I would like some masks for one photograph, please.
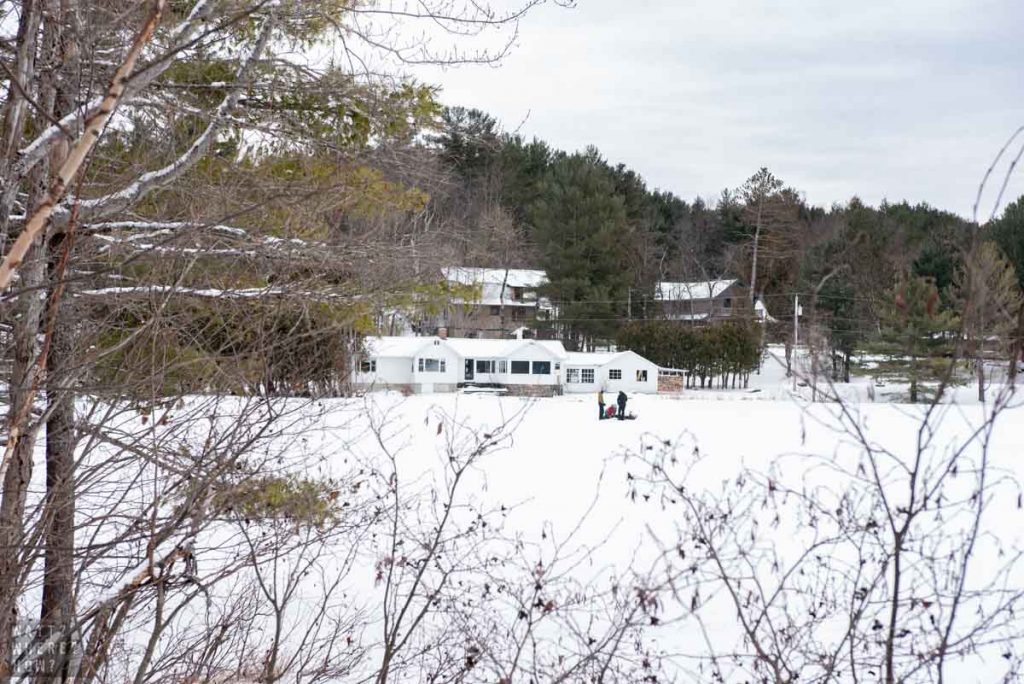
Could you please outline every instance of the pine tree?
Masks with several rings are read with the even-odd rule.
[[[962,268],[954,276],[952,298],[961,314],[968,357],[972,358],[977,378],[979,401],[985,401],[985,384],[984,361],[989,352],[1002,360],[1010,355],[1011,340],[1016,326],[1016,317],[1023,301],[1013,266],[1002,257],[997,246],[990,242],[982,242],[966,254]]]
[[[893,287],[881,308],[881,332],[879,350],[888,357],[889,371],[909,383],[909,401],[916,404],[922,393],[922,386],[928,383],[939,383],[940,392],[944,383],[952,380],[950,357],[955,348],[958,321],[954,311],[944,308],[936,285],[930,278],[910,277]],[[933,400],[938,401],[941,397],[936,395]]]
[[[624,315],[632,277],[628,257],[632,239],[623,198],[615,193],[614,179],[596,151],[591,148],[586,153],[557,157],[539,184],[538,197],[528,208],[529,223],[542,254],[542,265],[550,279],[546,294],[554,300],[564,323],[562,333],[566,342],[580,349],[596,340],[614,337],[617,321]]]

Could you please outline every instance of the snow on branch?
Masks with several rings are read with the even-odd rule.
[[[24,177],[45,155],[49,145],[59,136],[69,131],[77,132],[91,116],[95,116],[103,101],[103,96],[97,96],[65,116],[57,123],[45,129],[31,142],[19,150],[19,158],[13,169],[12,178],[17,179]],[[191,40],[196,30],[205,20],[212,6],[209,0],[199,0],[185,19],[171,32],[169,54],[179,50],[181,45]],[[125,93],[122,100],[128,101],[136,92],[140,92],[166,71],[173,61],[165,58],[131,75],[125,82]],[[9,187],[16,188],[18,183],[11,183]]]
[[[86,121],[84,133],[76,142],[58,173],[47,194],[0,265],[0,291],[5,290],[32,245],[42,233],[55,208],[103,131],[125,92],[125,85],[143,49],[152,37],[166,6],[166,0],[156,0],[152,10],[129,50],[124,62],[112,78],[98,111]],[[6,455],[0,467],[0,477],[5,469],[9,459]],[[10,442],[16,443],[16,438]]]
[[[138,286],[106,287],[79,291],[75,296],[98,297],[173,295],[189,297],[227,299],[255,299],[292,297],[305,300],[328,301],[361,301],[363,297],[356,295],[347,295],[334,292],[301,290],[284,287],[242,288],[235,289],[209,288],[193,288],[170,285],[146,285]]]
[[[149,221],[141,220],[126,220],[107,222],[95,223],[84,226],[84,231],[90,233],[101,233],[124,230],[143,231],[149,231],[153,234],[161,233],[167,234],[189,230],[203,229],[239,237],[248,237],[249,233],[245,229],[219,224],[210,224],[198,222]]]
[[[83,218],[108,216],[126,210],[148,193],[171,183],[183,175],[205,156],[213,142],[216,134],[229,114],[236,106],[243,93],[243,88],[233,88],[223,99],[206,128],[183,155],[165,167],[145,173],[127,186],[106,196],[80,201],[79,212]],[[263,22],[258,39],[250,54],[236,73],[235,83],[247,83],[269,41],[276,19],[276,14],[272,12]],[[69,214],[69,210],[65,208],[64,213]]]

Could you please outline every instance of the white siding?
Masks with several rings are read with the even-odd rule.
[[[465,356],[459,367],[459,382],[466,382],[465,359],[474,360],[474,375],[472,382],[482,384],[490,383],[508,385],[531,385],[548,386],[560,384],[562,359],[540,344],[528,342],[521,344],[503,344],[510,351],[501,355],[473,356],[470,346],[464,352]],[[504,361],[505,373],[477,373],[475,362],[479,360],[491,360],[499,363]],[[512,361],[524,361],[530,363],[530,374],[513,374],[512,372]],[[545,375],[532,373],[534,361],[546,362],[550,364],[550,373]],[[482,344],[481,349],[487,353],[497,350]]]
[[[599,365],[582,363],[567,363],[563,370],[564,389],[566,393],[595,393],[602,387],[606,393],[624,391],[628,394],[633,393],[657,393],[658,369],[657,365],[632,352],[623,352]],[[570,373],[577,372],[581,379],[585,368],[594,371],[595,383],[568,383]],[[614,369],[621,372],[621,379],[611,379],[611,373]],[[646,372],[646,378],[641,380],[637,379],[638,372]]]
[[[409,359],[384,357],[372,359],[376,364],[376,371],[369,373],[358,372],[358,365],[355,377],[355,382],[360,385],[370,385],[384,387],[390,385],[408,385],[414,381]]]
[[[435,385],[448,385],[453,386],[458,383],[461,372],[462,361],[456,352],[446,345],[443,343],[425,347],[411,360],[410,366],[414,384],[423,385],[423,391],[433,391]],[[428,359],[445,360],[445,372],[418,371],[420,359]]]

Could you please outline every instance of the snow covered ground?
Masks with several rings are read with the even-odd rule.
[[[403,524],[429,531],[450,473],[451,460],[504,425],[509,435],[467,472],[456,501],[463,523],[472,523],[469,509],[497,512],[496,538],[514,542],[525,576],[560,559],[560,579],[581,602],[609,592],[611,583],[658,585],[657,606],[639,645],[664,673],[681,681],[707,681],[716,667],[725,681],[742,681],[721,662],[711,665],[709,652],[750,654],[751,646],[740,632],[734,607],[708,573],[692,515],[659,480],[666,472],[693,497],[719,503],[738,516],[719,529],[737,535],[752,535],[750,568],[770,586],[775,575],[813,548],[822,548],[821,567],[837,571],[820,589],[823,596],[849,595],[849,569],[863,549],[842,541],[822,546],[822,531],[808,524],[797,495],[811,493],[818,504],[869,520],[879,505],[862,470],[864,447],[853,434],[884,452],[890,496],[900,497],[905,465],[915,461],[925,407],[868,401],[871,379],[859,379],[843,395],[858,400],[845,415],[837,404],[811,403],[808,386],[793,388],[780,362],[770,360],[745,390],[690,390],[678,396],[632,395],[627,409],[639,417],[634,421],[597,420],[596,396],[581,395],[539,399],[459,394],[403,396],[387,393],[309,403],[306,418],[294,418],[286,434],[260,450],[264,458],[296,472],[343,482],[342,498],[374,503],[374,491],[385,496],[392,467],[411,503],[403,511]],[[1002,414],[992,434],[989,451],[993,478],[968,589],[981,590],[998,582],[1002,590],[1024,593],[1024,514],[1019,483],[1024,481],[1024,403],[1019,400]],[[379,577],[394,553],[387,526],[378,521],[367,526],[354,550],[351,535],[338,538],[295,594],[311,606],[289,616],[289,633],[301,636],[330,576],[345,575],[331,609],[362,616],[364,627],[347,636],[374,658],[385,588]],[[968,401],[944,405],[936,415],[923,463],[939,466],[983,424],[989,407]],[[1017,653],[1002,643],[961,646],[950,682],[999,682]],[[255,531],[228,525],[210,529],[195,546],[197,565],[206,574],[235,561],[242,537]],[[970,517],[951,513],[947,519],[929,518],[921,524],[933,532],[915,552],[940,559],[960,549]],[[973,446],[956,460],[963,473],[944,495],[968,503],[981,453]],[[230,584],[213,592],[204,614],[189,616],[198,635],[217,624],[217,614],[228,612],[232,590]],[[828,643],[841,628],[842,611],[831,605],[841,619],[813,623],[799,638]],[[459,588],[469,592],[494,581],[487,566],[461,576]],[[483,618],[495,633],[518,626],[514,612]],[[806,594],[811,583],[792,595],[788,609],[814,609]],[[128,416],[124,430],[157,430],[151,422]],[[916,627],[925,619],[915,598],[906,611]],[[691,577],[679,579],[680,570],[700,558]],[[743,488],[745,478],[760,479],[761,488]],[[494,546],[484,545],[465,552],[486,555]],[[553,615],[570,609],[551,603]],[[505,610],[497,603],[488,603],[488,611]],[[120,586],[115,572],[106,586]],[[385,477],[371,483],[373,470]],[[36,478],[43,475],[42,452]],[[985,600],[970,605],[984,611]],[[197,426],[196,443],[205,439]]]
[[[466,490],[474,500],[509,507],[508,526],[541,549],[547,539],[570,540],[575,547],[591,549],[588,563],[577,568],[582,584],[600,582],[613,573],[662,571],[658,559],[690,533],[678,508],[666,504],[663,487],[637,487],[636,481],[651,476],[649,462],[675,455],[690,464],[683,480],[688,490],[724,495],[741,472],[748,470],[776,480],[779,487],[828,489],[822,500],[842,501],[844,491],[859,479],[853,468],[863,450],[843,427],[841,412],[835,404],[811,404],[791,394],[778,369],[754,377],[748,391],[691,391],[677,397],[634,395],[628,409],[639,416],[635,421],[598,421],[593,396],[572,396],[533,400],[494,396],[433,395],[404,398],[391,394],[371,394],[363,399],[366,410],[355,416],[350,409],[328,412],[322,437],[345,452],[372,462],[379,446],[368,438],[362,416],[390,414],[391,443],[400,450],[399,464],[417,477],[435,477],[445,457],[448,429],[438,427],[442,419],[485,433],[514,418],[517,426],[506,448],[485,456]],[[1003,413],[991,441],[992,467],[1008,479],[1005,487],[994,491],[984,518],[985,543],[979,545],[975,588],[997,579],[1024,589],[1024,565],[1017,562],[1007,575],[995,572],[1001,558],[1015,558],[1024,548],[1024,518],[1016,482],[1024,482],[1024,409],[1018,405]],[[657,651],[665,656],[666,669],[687,680],[701,680],[709,673],[695,665],[704,650],[702,629],[726,650],[743,648],[732,609],[719,594],[716,608],[699,623],[689,620],[693,598],[689,593],[664,600],[665,626],[650,632]],[[865,439],[890,451],[895,461],[914,462],[923,406],[866,403],[853,406],[849,418],[864,433]],[[986,409],[976,405],[947,405],[925,461],[938,463],[983,423]],[[783,563],[794,560],[812,543],[805,528],[783,524],[768,536]],[[962,661],[955,682],[1001,680],[1005,663],[987,652],[982,659]],[[962,540],[964,520],[950,518],[948,540],[938,524],[934,540],[936,548]],[[979,457],[973,448],[964,455],[964,470]],[[893,474],[893,496],[899,496],[900,475]]]

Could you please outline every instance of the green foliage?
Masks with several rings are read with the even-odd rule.
[[[318,480],[292,475],[277,476],[267,475],[254,475],[217,487],[210,502],[211,510],[220,515],[230,515],[250,521],[285,521],[292,524],[325,529],[340,520],[341,508],[338,503],[339,491],[334,482]]]
[[[1013,267],[1001,254],[997,246],[991,242],[980,242],[965,256],[964,263],[955,276],[949,297],[960,313],[965,339],[976,359],[990,354],[1001,360],[1007,360],[1013,335],[1016,331],[1017,317],[1024,300],[1018,284],[1018,277]]]
[[[999,247],[1003,254],[1015,270],[1019,287],[1024,290],[1024,195],[1008,206],[1000,218],[990,223],[987,227],[988,232]]]
[[[724,387],[742,381],[745,386],[749,373],[759,367],[761,355],[761,334],[756,325],[742,323],[726,323],[701,327],[693,327],[670,321],[636,321],[623,326],[618,333],[617,342],[620,348],[632,350],[663,367],[686,371],[689,385],[694,386],[699,381],[701,387],[718,385]]]
[[[544,293],[559,303],[562,318],[569,322],[566,338],[578,344],[581,339],[611,338],[615,331],[614,319],[623,315],[629,288],[633,281],[628,258],[631,247],[624,199],[616,193],[614,178],[594,149],[584,154],[564,155],[555,159],[540,183],[537,199],[528,207],[528,218],[542,255],[541,267],[547,272],[549,282]]]
[[[162,307],[158,315],[145,305],[127,305],[106,314],[107,326],[92,342],[100,356],[95,379],[101,386],[121,388],[121,394],[147,396],[153,392],[165,395],[205,391],[250,392],[260,388],[271,393],[286,394],[339,391],[348,380],[355,336],[374,333],[374,320],[368,302],[233,301],[181,296]]]
[[[930,278],[911,277],[891,290],[890,295],[880,306],[882,331],[872,351],[888,357],[885,370],[892,376],[909,382],[909,399],[912,404],[918,401],[926,384],[940,384],[955,380],[953,373],[959,334],[959,321],[955,312],[945,307],[935,284]]]

